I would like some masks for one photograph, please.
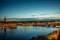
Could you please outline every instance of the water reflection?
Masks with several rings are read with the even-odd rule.
[[[34,37],[32,36],[42,35],[46,35],[60,28],[53,28],[47,27],[35,26],[17,26],[17,28],[13,29],[8,29],[10,28],[4,29],[0,29],[0,39],[4,39],[2,40],[6,39],[10,40],[8,39],[13,40],[19,40],[17,39],[22,40],[30,40],[30,38]]]

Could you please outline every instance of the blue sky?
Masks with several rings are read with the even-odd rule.
[[[34,14],[34,17],[60,17],[59,14],[60,16],[60,1],[58,0],[4,0],[6,1],[2,0],[0,2],[0,18],[3,18],[5,16],[8,18],[13,18],[11,17],[16,18],[26,18],[33,17]]]

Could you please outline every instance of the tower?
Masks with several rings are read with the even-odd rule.
[[[6,22],[6,17],[4,17],[4,22]]]

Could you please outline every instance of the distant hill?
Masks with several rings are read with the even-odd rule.
[[[8,21],[49,21],[60,20],[60,19],[50,19],[46,18],[42,19],[34,18],[7,18]],[[0,19],[1,22],[3,19]]]

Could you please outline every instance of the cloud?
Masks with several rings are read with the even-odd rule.
[[[39,14],[42,15],[47,15],[45,14]]]
[[[53,14],[60,14],[60,12],[56,12]]]

